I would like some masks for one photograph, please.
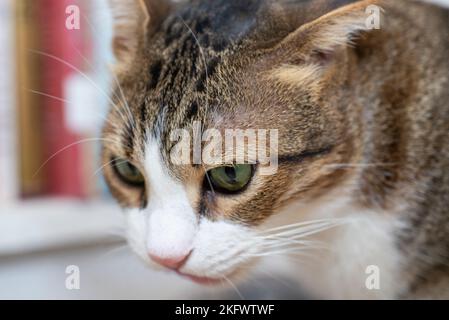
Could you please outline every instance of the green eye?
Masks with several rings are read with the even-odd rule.
[[[112,164],[115,169],[116,172],[123,181],[129,184],[134,185],[140,186],[144,184],[144,178],[140,171],[132,164],[128,161],[123,159],[114,159]]]
[[[226,166],[215,168],[208,171],[208,175],[211,183],[215,190],[224,193],[236,193],[240,191],[246,187],[250,181],[253,173],[253,169],[252,165],[246,164],[241,164],[243,165]]]

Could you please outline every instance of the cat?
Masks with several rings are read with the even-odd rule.
[[[115,55],[113,101],[103,132],[104,175],[112,194],[125,210],[127,239],[134,252],[150,265],[164,267],[200,283],[211,284],[229,279],[243,279],[266,263],[274,265],[313,297],[325,298],[374,299],[449,298],[449,13],[445,9],[417,1],[347,0],[195,0],[172,3],[161,0],[111,0],[115,32],[112,46]],[[203,130],[211,128],[222,134],[227,129],[277,130],[276,154],[278,166],[274,174],[262,175],[260,162],[209,164],[175,164],[172,153],[178,142],[172,133],[182,129],[195,135],[195,122]]]

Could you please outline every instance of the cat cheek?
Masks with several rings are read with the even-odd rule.
[[[141,259],[147,263],[150,263],[150,260],[147,254],[146,243],[146,234],[147,234],[145,217],[140,210],[136,209],[125,209],[126,229],[126,238],[128,243],[131,248]]]
[[[254,234],[251,230],[238,224],[223,220],[217,221],[211,221],[205,218],[201,222],[196,236],[194,242],[194,249],[189,258],[180,270],[184,274],[194,275],[214,279],[220,279],[224,276],[230,276],[244,263],[249,259],[252,247],[251,245]]]

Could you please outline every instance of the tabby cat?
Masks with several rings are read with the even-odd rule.
[[[266,262],[277,267],[315,298],[449,298],[449,12],[443,8],[410,0],[363,0],[195,0],[172,3],[161,0],[110,0],[115,26],[113,47],[116,58],[114,73],[116,79],[112,94],[114,100],[103,133],[103,157],[106,179],[113,195],[125,209],[129,245],[146,263],[160,265],[198,282],[212,284],[223,279],[241,280]],[[263,165],[257,161],[179,164],[173,161],[173,150],[179,142],[172,135],[179,129],[191,133],[189,141],[200,138],[200,144],[207,144],[200,134],[208,128],[222,134],[228,129],[277,130],[276,154],[278,165],[275,174],[260,174]],[[379,13],[377,26],[370,24],[372,12]],[[257,151],[247,147],[245,153],[248,158]]]

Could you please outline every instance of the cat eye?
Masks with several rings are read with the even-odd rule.
[[[247,186],[251,179],[253,174],[253,166],[249,164],[237,164],[239,165],[228,166],[224,166],[212,169],[208,171],[208,175],[210,184],[212,184],[213,190],[223,193],[237,193],[243,190]]]
[[[132,164],[128,161],[123,159],[114,159],[112,164],[117,174],[122,181],[131,185],[138,186],[142,186],[144,183],[144,177],[140,171]]]

